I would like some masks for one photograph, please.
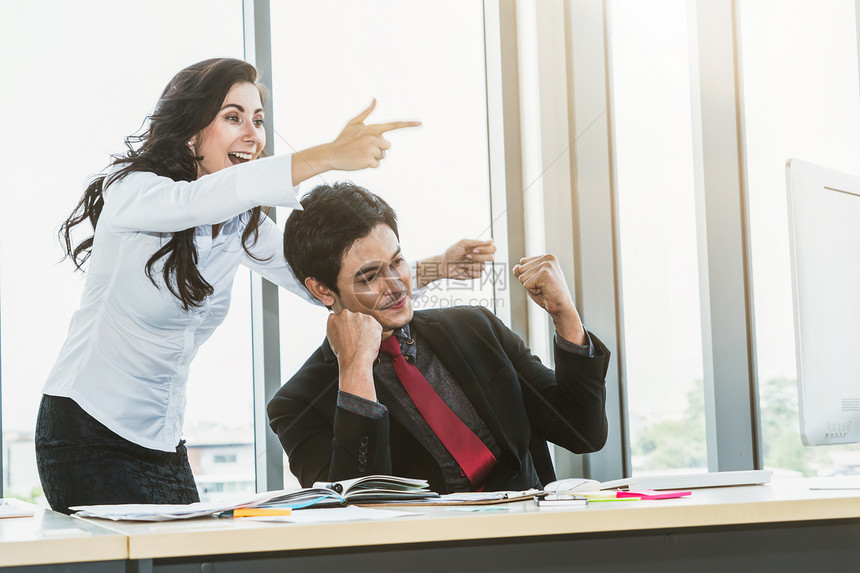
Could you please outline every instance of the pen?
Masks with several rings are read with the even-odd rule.
[[[232,510],[232,517],[248,517],[271,516],[286,516],[291,514],[291,508],[285,508],[241,508]],[[230,512],[226,512],[228,515]]]

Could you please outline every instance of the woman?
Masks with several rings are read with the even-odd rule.
[[[115,503],[190,503],[199,499],[181,436],[189,365],[200,346],[226,317],[234,275],[241,263],[310,302],[310,295],[296,280],[281,253],[281,232],[261,211],[260,205],[299,207],[295,186],[305,179],[328,170],[354,170],[378,166],[390,144],[382,135],[386,131],[417,125],[416,121],[364,125],[373,105],[349,122],[336,140],[295,154],[259,159],[265,144],[263,93],[254,67],[238,59],[211,59],[179,71],[165,89],[143,135],[128,138],[126,155],[117,156],[106,174],[95,178],[60,231],[61,240],[78,269],[88,260],[87,280],[79,310],[73,316],[66,342],[44,388],[36,429],[36,452],[41,481],[51,508],[68,513],[70,506]],[[461,241],[436,260],[472,263],[454,272],[474,276],[495,250],[491,242]],[[73,247],[72,230],[85,220],[93,224],[94,234]]]

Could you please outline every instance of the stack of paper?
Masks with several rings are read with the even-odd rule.
[[[394,499],[374,502],[370,505],[402,505],[406,506],[413,505],[456,506],[487,505],[494,505],[531,499],[536,495],[541,494],[543,490],[535,489],[518,491],[463,492],[461,492],[440,495],[419,499],[406,500]]]
[[[30,517],[35,515],[36,506],[14,499],[8,499],[0,498],[0,519],[5,518]]]
[[[436,493],[429,490],[427,481],[389,476],[366,476],[366,477],[323,484],[318,482],[315,487],[267,492],[236,498],[229,502],[198,502],[185,505],[139,504],[74,506],[70,508],[82,517],[93,517],[112,520],[159,521],[186,519],[211,515],[243,508],[288,507],[292,509],[300,509],[312,506],[319,507],[342,506],[355,502],[371,502],[438,497]]]
[[[247,507],[258,506],[284,493],[283,491],[275,491],[262,493],[235,499],[231,502],[199,502],[182,505],[160,504],[127,504],[105,505],[74,506],[69,509],[77,511],[76,515],[82,517],[93,517],[118,521],[124,520],[141,521],[160,521],[177,520],[208,516],[225,511]]]
[[[279,516],[267,516],[249,517],[244,519],[251,521],[302,523],[308,524],[313,523],[340,522],[373,519],[389,519],[406,516],[419,515],[413,512],[388,510],[354,506],[319,509],[309,509],[293,512],[289,515]]]

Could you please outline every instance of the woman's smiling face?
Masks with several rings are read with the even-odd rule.
[[[198,178],[225,168],[257,158],[264,148],[266,139],[263,121],[264,115],[260,92],[253,83],[243,82],[233,85],[226,96],[220,110],[214,120],[202,131],[191,139],[191,147],[196,156],[203,158],[198,161]]]

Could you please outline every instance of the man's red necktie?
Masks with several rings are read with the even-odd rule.
[[[410,363],[403,357],[397,337],[393,335],[382,341],[381,352],[393,359],[393,364],[396,374],[412,400],[432,430],[458,463],[474,489],[478,489],[493,468],[496,460],[492,453],[486,446],[463,422],[448,406],[414,364]]]

